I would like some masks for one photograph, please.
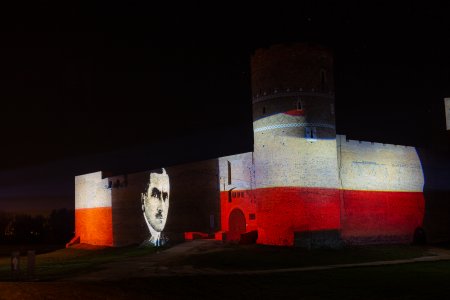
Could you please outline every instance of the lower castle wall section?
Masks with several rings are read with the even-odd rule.
[[[288,114],[277,114],[254,121],[255,141],[254,163],[255,173],[255,184],[254,193],[257,206],[258,234],[258,243],[274,245],[282,245],[291,246],[295,244],[309,243],[313,235],[317,236],[325,232],[333,232],[334,235],[339,236],[340,222],[339,184],[337,166],[336,141],[334,137],[328,135],[322,136],[319,130],[321,126],[327,126],[327,124],[317,124],[317,136],[308,138],[306,131],[308,126],[316,126],[304,122],[300,116],[292,116]]]
[[[400,192],[366,191],[342,190],[344,204],[342,216],[342,237],[345,242],[349,244],[400,243],[408,243],[413,241],[414,233],[417,228],[422,227],[424,212],[424,198],[422,193],[414,192]]]
[[[162,245],[168,242],[177,242],[183,240],[185,232],[194,231],[213,233],[220,228],[220,201],[218,160],[214,159],[199,162],[132,174],[114,176],[103,178],[101,171],[76,177],[76,235],[80,237],[80,242],[99,245],[116,246],[123,246],[132,244],[151,243],[155,245]]]
[[[345,136],[338,136],[338,159],[340,180],[342,185],[341,198],[341,215],[342,227],[341,231],[342,237],[347,243],[354,244],[382,243],[391,242],[412,242],[415,230],[423,225],[425,201],[423,193],[424,178],[421,164],[415,148],[403,146],[346,140]]]
[[[239,240],[241,233],[257,230],[257,224],[258,216],[256,213],[256,203],[253,191],[254,181],[253,152],[246,153],[223,157],[219,158],[220,182],[220,198],[221,220],[221,230],[227,232],[226,240]],[[236,218],[230,218],[230,215],[240,211],[243,220]],[[243,222],[243,227],[238,224],[230,224],[230,222]]]
[[[338,231],[340,228],[340,214],[339,189],[316,188],[314,187],[275,187],[258,189],[254,191],[256,199],[258,199],[257,215],[258,219],[258,243],[272,245],[277,245],[290,246],[294,245],[294,236],[296,233],[332,231]]]
[[[254,200],[254,191],[250,190],[234,190],[231,192],[221,192],[220,194],[221,212],[222,216],[221,221],[222,226],[221,230],[227,232],[226,239],[236,241],[240,239],[240,234],[248,231],[258,230],[257,221],[259,219],[259,215],[256,214],[256,206]],[[232,228],[234,224],[230,224],[230,217],[231,213],[236,210],[238,210],[242,212],[245,219],[245,227],[243,232],[238,232]]]
[[[111,207],[98,207],[94,208],[84,208],[75,210],[75,236],[80,236],[80,243],[84,243],[94,245],[98,245],[113,246],[112,212]]]
[[[167,222],[167,230],[175,234],[187,231],[199,231],[207,233],[213,233],[220,228],[220,210],[219,201],[220,197],[219,182],[219,170],[218,159],[211,159],[192,163],[168,167],[166,169],[171,181],[171,191],[170,198],[172,199]]]
[[[338,236],[347,244],[406,243],[413,240],[416,229],[424,227],[430,242],[448,239],[448,199],[447,166],[441,166],[441,160],[430,160],[430,153],[419,153],[412,147],[346,140],[345,136],[337,136],[336,140],[329,139],[310,141],[290,135],[268,135],[256,137],[255,153],[251,152],[145,172],[102,178],[101,172],[77,176],[75,180],[76,235],[80,237],[80,242],[100,245],[121,246],[149,241],[152,235],[143,210],[143,195],[167,200],[165,225],[161,233],[161,239],[175,241],[183,238],[183,232],[201,232],[210,233],[225,231],[229,240],[238,240],[241,233],[257,230],[259,244],[292,246],[316,239]],[[160,222],[161,216],[158,211],[152,215]]]
[[[114,237],[114,246],[123,246],[133,244],[138,244],[145,240],[149,235],[147,226],[144,219],[141,202],[141,193],[145,191],[146,186],[148,182],[149,172],[142,172],[133,174],[108,177],[109,187],[112,197],[112,217]]]

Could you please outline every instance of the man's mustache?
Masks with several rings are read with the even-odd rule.
[[[156,218],[161,219],[163,218],[162,211],[163,210],[159,210],[155,215]]]

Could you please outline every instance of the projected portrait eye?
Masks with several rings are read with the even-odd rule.
[[[170,187],[169,178],[164,168],[161,173],[155,172],[150,173],[149,181],[146,193],[142,193],[142,202],[144,214],[146,221],[153,239],[157,242],[166,224],[169,206]]]
[[[153,188],[152,191],[151,197],[159,199],[161,198],[161,191],[156,188]]]

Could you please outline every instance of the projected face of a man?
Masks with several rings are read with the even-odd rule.
[[[144,215],[146,219],[148,224],[151,226],[150,231],[152,229],[157,232],[161,232],[164,228],[166,223],[168,213],[169,205],[170,188],[168,175],[166,173],[165,169],[162,169],[162,174],[156,173],[150,173],[150,179],[147,191],[142,196]]]

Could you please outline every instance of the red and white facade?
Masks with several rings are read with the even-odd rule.
[[[228,217],[234,209],[240,209],[246,217],[247,231],[258,230],[258,243],[276,245],[294,245],[296,237],[314,236],[336,238],[347,243],[411,242],[415,231],[422,226],[424,214],[424,198],[423,194],[424,178],[420,161],[415,149],[411,147],[347,140],[345,136],[336,135],[335,126],[332,70],[332,59],[327,49],[306,45],[295,45],[288,47],[277,46],[267,49],[257,50],[252,60],[254,152],[220,158],[220,177],[223,183],[230,183],[221,185],[222,228],[228,230],[231,223]],[[241,198],[229,197],[230,190],[243,192],[251,197]],[[253,221],[247,221],[251,214]]]
[[[108,186],[108,178],[102,178],[102,172],[96,172],[75,177],[75,237],[80,238],[79,242],[96,245],[113,246],[113,235],[112,212],[111,190]]]
[[[276,245],[293,245],[295,233],[307,232],[336,231],[344,242],[354,244],[397,242],[411,242],[416,229],[422,227],[425,205],[423,193],[424,178],[420,161],[415,148],[411,147],[347,140],[345,136],[338,135],[336,140],[317,140],[309,143],[305,138],[294,138],[265,132],[265,138],[261,131],[261,137],[255,136],[255,142],[264,142],[255,147],[255,152],[220,158],[221,199],[222,229],[229,232],[231,211],[238,209],[242,211],[246,221],[246,231],[258,230],[258,243]]]
[[[415,231],[423,226],[425,206],[423,169],[416,149],[412,147],[348,140],[342,135],[336,135],[334,109],[332,56],[326,48],[303,44],[280,46],[257,50],[252,59],[252,68],[254,151],[220,158],[197,166],[167,168],[171,187],[171,208],[167,220],[168,228],[174,231],[196,232],[215,229],[217,238],[237,241],[243,233],[257,231],[257,243],[272,245],[303,245],[305,240],[309,244],[326,245],[341,242],[352,244],[399,242],[412,242]],[[118,179],[103,178],[100,172],[75,177],[76,233],[82,243],[105,245],[122,245],[140,240],[144,230],[140,206],[140,196],[145,186],[139,182],[148,176],[129,175],[117,188],[111,188],[111,182]],[[204,227],[203,218],[210,225]]]

